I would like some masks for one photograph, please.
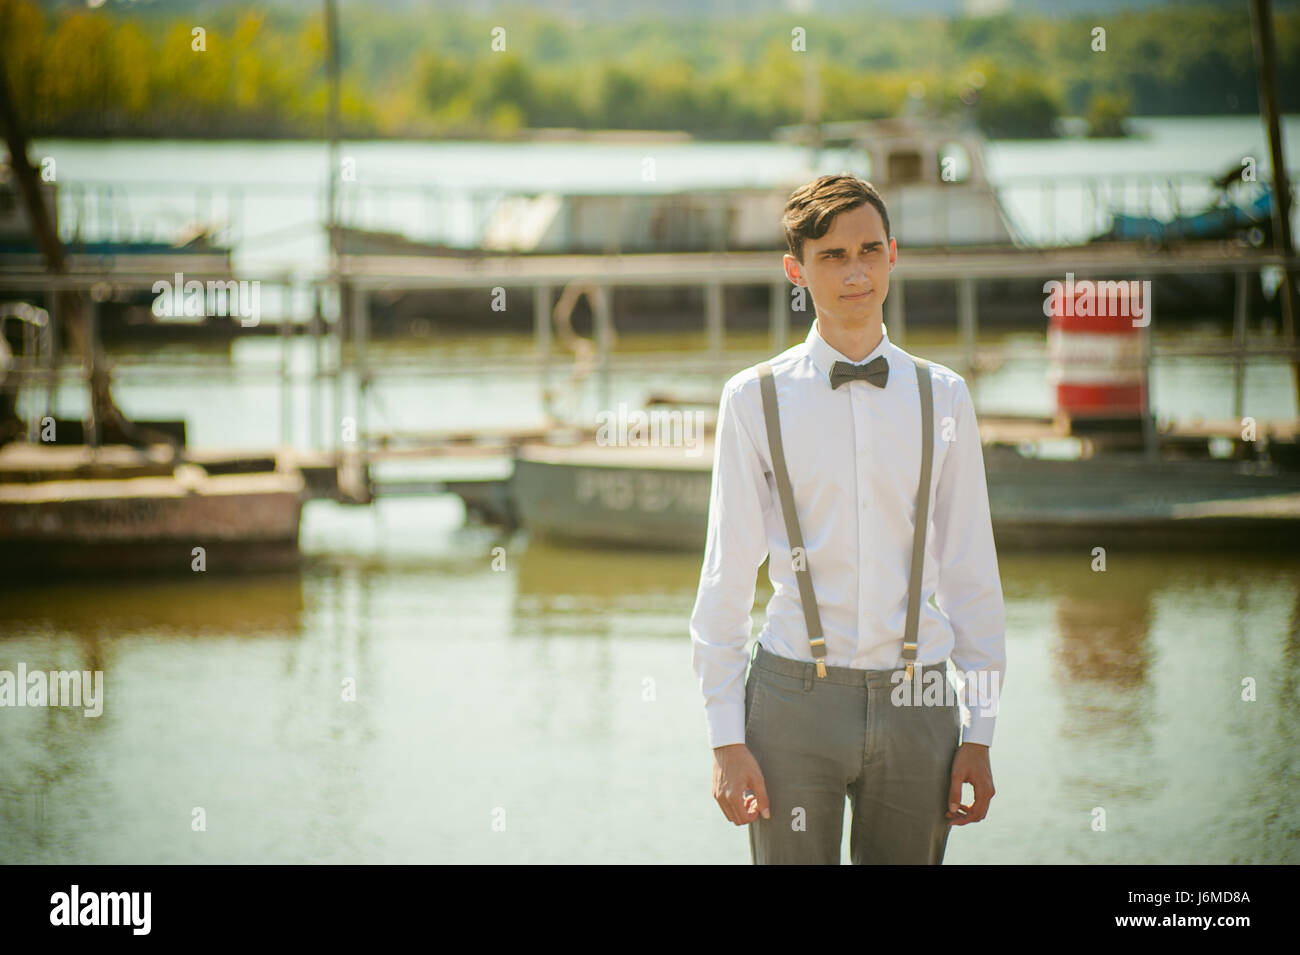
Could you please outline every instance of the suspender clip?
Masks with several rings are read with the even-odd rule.
[[[907,661],[905,669],[905,680],[910,681],[913,679],[913,661]]]
[[[825,661],[819,658],[816,661],[817,676],[824,679],[826,675]]]

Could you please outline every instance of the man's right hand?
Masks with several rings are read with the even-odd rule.
[[[744,743],[738,743],[714,748],[713,794],[727,819],[739,826],[752,822],[761,814],[765,819],[770,818],[769,804],[763,777],[757,762]]]

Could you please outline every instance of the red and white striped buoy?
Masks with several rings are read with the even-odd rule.
[[[1055,386],[1058,412],[1072,420],[1141,418],[1147,406],[1147,381],[1141,338],[1143,321],[1135,326],[1133,315],[1147,315],[1143,283],[1123,281],[1111,283],[1070,282],[1053,295],[1049,304],[1051,315],[1048,332],[1049,382]],[[1096,290],[1105,285],[1104,295]]]

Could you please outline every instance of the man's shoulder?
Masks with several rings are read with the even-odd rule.
[[[968,386],[963,376],[944,364],[920,356],[914,355],[895,345],[897,349],[910,363],[920,358],[926,362],[929,368],[932,382],[936,391],[948,394],[954,397],[967,390]]]
[[[806,353],[806,343],[799,343],[783,352],[741,370],[728,379],[724,385],[723,393],[732,397],[743,395],[748,399],[751,394],[757,395],[760,388],[759,374],[761,366],[766,364],[771,367],[774,378],[778,380],[796,366]]]

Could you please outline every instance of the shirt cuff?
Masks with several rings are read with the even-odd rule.
[[[709,743],[710,748],[745,742],[745,703],[718,703],[705,708]]]
[[[987,709],[976,702],[975,706],[967,704],[969,723],[963,723],[961,743],[970,742],[991,746],[996,719],[996,711],[991,708]]]

